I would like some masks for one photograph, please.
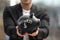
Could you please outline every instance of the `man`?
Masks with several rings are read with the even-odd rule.
[[[8,40],[23,40],[24,35],[29,35],[29,39],[32,40],[42,40],[47,37],[49,33],[49,28],[48,30],[49,24],[49,18],[45,9],[39,8],[35,7],[37,6],[32,5],[32,0],[20,0],[21,2],[21,3],[14,6],[8,7],[5,8],[3,15],[4,28],[4,32],[9,36],[10,36],[10,39]],[[41,20],[41,24],[39,28],[37,28],[37,30],[31,34],[26,33],[23,35],[19,33],[17,23],[16,22],[19,18],[20,17],[23,15],[30,15],[32,12],[36,14],[34,15]]]

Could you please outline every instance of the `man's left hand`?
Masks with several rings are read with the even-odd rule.
[[[37,28],[36,32],[35,32],[31,34],[28,35],[32,36],[37,36],[39,32],[39,28]]]

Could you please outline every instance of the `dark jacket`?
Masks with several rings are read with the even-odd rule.
[[[3,18],[4,28],[4,32],[8,35],[10,36],[10,40],[22,40],[23,38],[18,36],[16,33],[16,28],[17,24],[16,21],[20,18],[18,17],[22,16],[22,8],[20,4],[16,4],[18,5],[6,7],[4,10],[3,14]],[[49,32],[49,18],[47,14],[47,11],[45,9],[39,8],[33,5],[32,4],[30,15],[32,12],[36,14],[34,15],[38,18],[40,18],[41,22],[41,24],[39,28],[40,28],[39,34],[35,37],[34,38],[37,38],[42,40],[48,36]],[[30,38],[30,40],[35,40],[32,38],[34,37],[29,36]]]

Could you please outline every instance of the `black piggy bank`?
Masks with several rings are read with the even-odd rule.
[[[34,13],[29,16],[22,16],[18,19],[17,23],[19,27],[18,26],[19,32],[19,33],[24,34],[26,32],[30,34],[36,31],[38,29],[36,28],[40,26],[40,19],[36,18],[34,15]]]

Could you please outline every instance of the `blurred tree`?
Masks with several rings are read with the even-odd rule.
[[[0,0],[0,10],[4,8],[5,6],[9,5],[9,0]]]

